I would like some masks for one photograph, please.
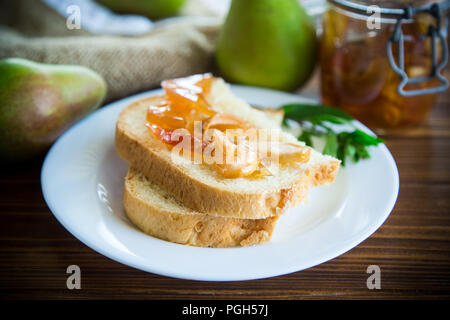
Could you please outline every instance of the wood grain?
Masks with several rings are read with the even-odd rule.
[[[43,158],[16,166],[1,166],[0,185],[0,297],[12,299],[181,299],[213,299],[217,298],[236,299],[341,299],[358,298],[383,299],[390,298],[413,299],[450,299],[450,95],[447,91],[440,99],[427,123],[412,129],[394,132],[383,136],[398,165],[401,183],[399,197],[393,212],[381,228],[368,239],[353,249],[337,258],[310,269],[278,277],[260,280],[224,283],[179,280],[142,272],[109,259],[88,248],[64,229],[55,219],[44,202],[40,187],[40,170]],[[82,290],[66,290],[66,267],[72,264],[80,265],[82,272]],[[368,290],[366,286],[367,267],[373,264],[381,266],[381,290]]]

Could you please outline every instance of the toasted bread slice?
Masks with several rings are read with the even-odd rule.
[[[252,245],[269,241],[277,221],[278,217],[271,217],[264,219],[244,219],[217,217],[193,211],[185,206],[132,167],[131,166],[125,179],[123,202],[127,215],[132,222],[144,232],[160,239],[182,244],[204,247],[223,247]]]
[[[339,167],[340,161],[332,157],[323,155],[311,149],[310,160],[306,163],[300,163],[279,170],[278,174],[256,179],[243,178],[225,179],[211,166],[203,164],[194,164],[188,161],[173,161],[171,153],[167,146],[153,135],[146,126],[146,114],[148,106],[165,97],[158,96],[143,99],[133,103],[122,111],[117,122],[115,146],[120,156],[132,166],[148,177],[156,184],[188,207],[196,211],[218,216],[248,219],[262,219],[283,213],[290,207],[305,200],[309,186],[331,183],[335,178]],[[253,108],[245,102],[232,94],[228,86],[220,79],[215,80],[207,97],[210,106],[216,111],[235,115],[259,128],[275,129],[280,128],[279,117],[273,117],[260,110]],[[296,138],[282,131],[282,138],[287,141],[298,143]]]

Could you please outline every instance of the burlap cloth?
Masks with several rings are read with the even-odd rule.
[[[147,34],[139,36],[103,36],[93,35],[84,30],[70,30],[66,28],[66,19],[42,2],[35,0],[0,1],[0,58],[11,57],[21,57],[41,62],[57,64],[77,64],[89,67],[103,75],[108,85],[107,101],[116,99],[159,86],[160,82],[165,79],[209,71],[213,60],[214,43],[219,24],[200,25],[192,22],[182,22],[160,27]],[[188,8],[192,9],[192,3]]]

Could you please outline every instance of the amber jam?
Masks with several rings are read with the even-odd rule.
[[[297,144],[268,140],[263,145],[257,132],[255,136],[259,138],[254,140],[246,139],[246,132],[260,130],[247,122],[234,115],[220,113],[213,110],[207,100],[207,96],[215,79],[211,74],[203,74],[188,77],[163,81],[162,86],[165,93],[164,98],[157,103],[149,106],[147,112],[147,126],[151,132],[170,148],[178,144],[181,140],[175,136],[178,129],[185,129],[189,137],[191,150],[198,153],[208,151],[211,155],[216,156],[216,150],[223,150],[224,161],[212,163],[217,171],[223,176],[228,178],[247,177],[259,177],[272,174],[267,165],[269,157],[273,157],[275,153],[280,164],[285,165],[300,162],[308,162],[311,149]],[[196,136],[196,131],[199,121],[201,125],[201,137]],[[230,132],[235,134],[237,129],[241,137],[237,137],[229,134]],[[199,150],[194,148],[195,141],[201,146]],[[268,151],[268,145],[275,148]],[[267,139],[273,139],[269,135]],[[245,139],[240,139],[243,135]]]
[[[426,118],[436,98],[436,94],[425,94],[409,97],[398,94],[397,88],[401,80],[399,75],[394,72],[389,63],[386,51],[387,42],[394,29],[394,23],[381,23],[380,29],[369,30],[366,19],[352,15],[340,8],[332,7],[323,15],[323,32],[320,53],[321,75],[321,95],[323,104],[337,106],[345,110],[373,129],[384,129],[398,127],[420,123]],[[416,15],[413,22],[402,24],[402,31],[405,36],[404,49],[404,67],[409,78],[415,78],[427,76],[431,71],[431,39],[423,36],[427,31],[428,26],[433,22],[429,15]],[[404,90],[412,90],[433,87],[437,85],[436,80],[426,82],[407,85]],[[397,57],[398,46],[393,44],[393,56]],[[437,50],[439,54],[442,50],[437,43]]]
[[[156,105],[150,105],[147,114],[147,125],[154,134],[165,143],[172,144],[177,144],[178,142],[171,138],[172,132],[177,129],[184,128],[193,134],[193,129],[194,121],[203,121],[208,119],[216,113],[210,107],[205,99],[205,95],[209,92],[213,78],[211,74],[205,74],[203,75],[195,75],[190,77],[168,80],[162,82],[162,88],[164,89],[166,99],[161,101]]]

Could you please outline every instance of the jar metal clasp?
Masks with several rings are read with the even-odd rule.
[[[446,32],[448,25],[448,19],[445,17],[445,26],[441,29],[442,12],[445,12],[450,6],[450,0],[443,3],[435,3],[426,5],[416,8],[408,7],[404,8],[404,14],[398,17],[392,34],[388,40],[387,49],[387,54],[389,63],[394,72],[400,76],[401,80],[397,88],[398,93],[403,96],[413,96],[425,94],[431,94],[445,91],[449,86],[449,82],[441,73],[441,71],[447,63],[448,59],[448,48],[446,40]],[[406,74],[404,63],[404,46],[405,36],[402,31],[402,23],[406,20],[410,20],[414,15],[419,13],[428,13],[434,18],[435,24],[430,24],[426,33],[422,35],[424,39],[429,37],[431,42],[431,72],[426,76],[411,78]],[[413,90],[405,90],[405,86],[409,84],[426,83],[433,79],[437,79],[440,83],[438,86]],[[437,40],[439,41],[441,50],[441,61],[438,63]],[[397,58],[398,64],[395,60],[392,48],[393,44],[397,44]]]

